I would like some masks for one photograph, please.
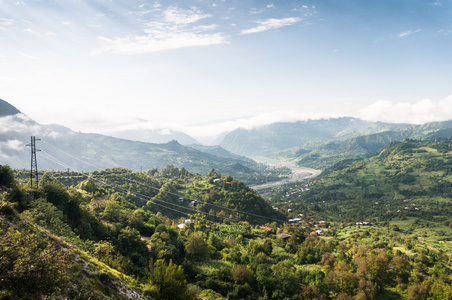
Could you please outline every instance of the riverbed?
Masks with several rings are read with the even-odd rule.
[[[313,168],[302,167],[287,161],[279,161],[274,159],[263,157],[253,157],[254,161],[265,163],[272,166],[281,167],[285,167],[290,168],[292,172],[289,178],[280,181],[270,182],[263,184],[255,185],[251,185],[250,188],[257,190],[280,186],[289,183],[316,177],[321,174],[321,170],[311,169]]]

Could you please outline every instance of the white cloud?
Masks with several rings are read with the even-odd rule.
[[[289,26],[301,21],[301,18],[294,17],[290,17],[290,18],[277,19],[271,18],[272,19],[262,20],[256,21],[259,25],[250,29],[242,30],[240,34],[251,34],[269,30],[274,29],[281,28],[287,26]]]
[[[23,29],[23,31],[34,35],[39,35],[39,33],[29,28],[25,28],[27,29]]]
[[[5,31],[10,30],[13,26],[15,21],[13,19],[1,18],[0,19],[0,30],[4,30]]]
[[[44,127],[33,121],[30,118],[23,114],[17,114],[13,116],[8,116],[0,118],[0,133],[3,134],[11,132],[15,132],[30,135],[34,135],[47,136],[55,134],[53,131],[45,129]]]
[[[452,32],[452,30],[448,30],[440,29],[442,30],[438,30],[438,33],[442,35],[447,36],[451,34]]]
[[[199,125],[181,126],[176,128],[172,127],[172,128],[186,133],[197,139],[199,141],[206,144],[212,144],[215,139],[223,133],[226,132],[232,131],[238,128],[251,129],[278,122],[292,122],[325,118],[340,117],[340,115],[330,115],[323,113],[311,113],[295,111],[294,110],[286,111],[280,110],[282,111],[276,111],[269,113],[264,113],[248,118],[241,118],[232,120],[228,120],[206,125],[204,124]]]
[[[14,24],[14,20],[13,19],[1,18],[0,19],[0,25],[5,26],[9,26]]]
[[[16,140],[12,140],[8,139],[9,140],[0,142],[0,149],[2,149],[6,148],[11,150],[15,150],[17,151],[22,150],[25,145],[23,141]]]
[[[214,24],[210,25],[205,25],[193,27],[193,30],[196,31],[203,31],[214,30],[218,28],[218,25]]]
[[[428,99],[424,99],[413,103],[409,102],[394,102],[386,100],[380,100],[360,110],[358,117],[366,120],[388,122],[404,123],[423,124],[429,122],[451,120],[452,118],[452,95],[446,98],[436,101]]]
[[[158,132],[158,133],[162,135],[169,135],[171,134],[171,130],[169,129],[163,129]]]
[[[189,9],[191,10],[182,9],[176,6],[171,6],[163,13],[165,21],[176,24],[187,24],[194,23],[202,19],[211,17],[211,15],[202,13],[203,12],[196,8]]]
[[[39,58],[30,54],[25,53],[21,52],[19,52],[19,55],[26,58],[34,60],[39,60]]]
[[[104,52],[112,52],[116,54],[123,54],[128,55],[149,53],[168,50],[172,50],[181,48],[199,46],[206,46],[218,44],[223,44],[227,43],[226,38],[223,34],[219,33],[209,34],[200,34],[192,32],[183,32],[185,31],[173,32],[162,31],[160,32],[154,32],[155,35],[151,34],[144,36],[138,36],[114,39],[100,38],[99,39],[104,45],[96,54]]]
[[[146,27],[143,30],[144,35],[135,35],[126,37],[112,38],[99,37],[99,40],[103,45],[95,54],[106,52],[129,55],[155,52],[160,51],[171,50],[188,47],[216,45],[229,43],[225,34],[219,32],[209,33],[203,33],[204,31],[217,29],[217,25],[213,24],[209,25],[192,26],[192,24],[211,16],[210,14],[205,14],[197,8],[193,8],[189,10],[181,9],[176,6],[170,6],[161,16],[162,20],[146,23]]]
[[[260,14],[264,12],[264,9],[251,8],[250,13],[251,14]]]
[[[415,33],[417,33],[421,31],[422,30],[418,29],[416,30],[411,30],[403,32],[398,35],[399,38],[401,38],[411,35]]]

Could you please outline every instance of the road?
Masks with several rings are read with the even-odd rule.
[[[260,162],[263,162],[269,165],[281,167],[287,167],[291,169],[292,173],[289,178],[284,180],[257,185],[251,185],[250,187],[255,190],[265,189],[282,185],[292,182],[299,181],[305,179],[313,178],[321,174],[321,170],[317,170],[309,168],[299,166],[289,162],[285,161],[277,161],[262,157],[253,158],[253,159]]]

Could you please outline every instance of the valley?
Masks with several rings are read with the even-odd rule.
[[[274,182],[268,182],[263,184],[255,185],[250,185],[250,189],[251,188],[258,191],[259,190],[271,188],[284,185],[289,183],[294,182],[315,178],[321,174],[321,170],[317,170],[309,168],[299,166],[293,163],[286,161],[278,161],[270,158],[260,157],[251,157],[258,162],[262,162],[271,166],[278,167],[282,167],[290,169],[291,171],[289,178]]]
[[[452,0],[409,1],[267,0],[242,1],[222,0],[157,1],[81,0],[0,0],[0,183],[0,300],[452,300]]]
[[[261,153],[245,148],[235,153],[220,146],[182,145],[176,141],[160,144],[137,142],[94,134],[77,133],[67,128],[41,125],[23,115],[16,109],[3,103],[3,119],[8,126],[0,136],[1,149],[0,182],[0,268],[3,280],[0,284],[0,298],[36,299],[42,297],[61,299],[320,299],[452,299],[452,195],[450,122],[414,125],[377,124],[346,118],[270,126],[273,138],[277,130],[291,128],[293,137],[302,129],[305,140],[293,149],[293,144],[274,146],[275,141],[266,137],[265,129],[259,129]],[[30,171],[19,166],[29,164],[29,153],[17,145],[31,134],[42,137],[39,145],[39,186],[30,186]],[[247,157],[239,155],[244,150],[255,153]],[[229,147],[236,143],[229,137]]]

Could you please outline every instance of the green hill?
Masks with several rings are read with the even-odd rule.
[[[311,211],[296,224],[283,223],[261,216],[246,214],[249,210],[261,214],[270,206],[245,185],[227,176],[211,172],[204,178],[170,166],[144,173],[115,168],[87,175],[75,172],[50,172],[42,176],[39,188],[30,188],[17,182],[8,166],[0,166],[0,299],[447,299],[452,295],[450,257],[450,214],[446,216],[450,200],[444,196],[442,206],[446,213],[431,211],[433,221],[427,220],[428,215],[391,215],[392,220],[375,215],[372,203],[360,203],[361,211],[352,212],[346,221],[340,215],[355,207],[349,204],[367,198],[367,192],[362,192],[358,200],[351,198],[338,204],[325,198],[321,201],[314,197],[322,192],[324,197],[342,187],[342,193],[353,190],[352,179],[358,175],[361,182],[376,182],[377,167],[371,175],[372,164],[379,161],[399,173],[415,172],[417,163],[431,171],[428,176],[441,176],[447,178],[449,170],[450,141],[419,144],[416,140],[390,145],[381,155],[366,162],[344,162],[315,183],[307,184],[312,190],[305,190],[302,200]],[[353,213],[362,212],[355,218],[377,218],[376,225],[363,227],[347,225],[353,219]],[[287,198],[279,204],[296,205],[301,202],[290,187],[285,193]],[[429,200],[412,198],[416,206],[426,210]],[[186,200],[200,196],[195,207],[185,206]],[[18,178],[26,177],[25,171],[15,170]],[[433,160],[424,166],[422,162],[426,156]],[[432,195],[449,193],[441,188]],[[266,222],[262,227],[248,222]],[[323,225],[320,236],[314,230]],[[438,161],[446,171],[440,171],[441,167],[436,167]],[[349,195],[359,195],[359,189]],[[195,209],[191,216],[187,208]]]
[[[284,215],[272,209],[271,205],[259,196],[245,184],[229,175],[222,175],[214,171],[209,172],[206,176],[196,175],[189,172],[184,168],[177,168],[172,165],[168,165],[160,170],[152,169],[146,172],[135,172],[122,168],[109,169],[87,173],[52,171],[48,171],[41,175],[41,183],[44,184],[53,179],[65,185],[77,186],[88,192],[102,191],[109,194],[120,193],[127,203],[134,207],[162,213],[173,218],[192,216],[216,222],[229,221],[247,221],[254,224],[264,223],[268,221],[282,221],[286,219]],[[29,170],[15,170],[16,177],[25,183],[29,181]]]
[[[395,130],[391,130],[370,134],[358,136],[343,140],[320,143],[307,143],[280,153],[279,155],[285,159],[295,161],[298,165],[321,169],[324,169],[344,159],[363,157],[380,152],[388,143],[399,141],[406,139],[421,139],[444,138],[452,137],[452,121],[447,121],[443,122],[435,122],[422,125],[411,125]]]
[[[445,220],[449,218],[452,212],[452,139],[435,139],[433,140],[406,140],[402,142],[395,142],[388,145],[378,154],[364,159],[344,160],[329,168],[316,181],[309,192],[301,194],[301,203],[314,203],[317,209],[337,218],[356,220],[366,218],[374,218],[378,220],[386,220],[396,216],[413,216],[430,220]]]

